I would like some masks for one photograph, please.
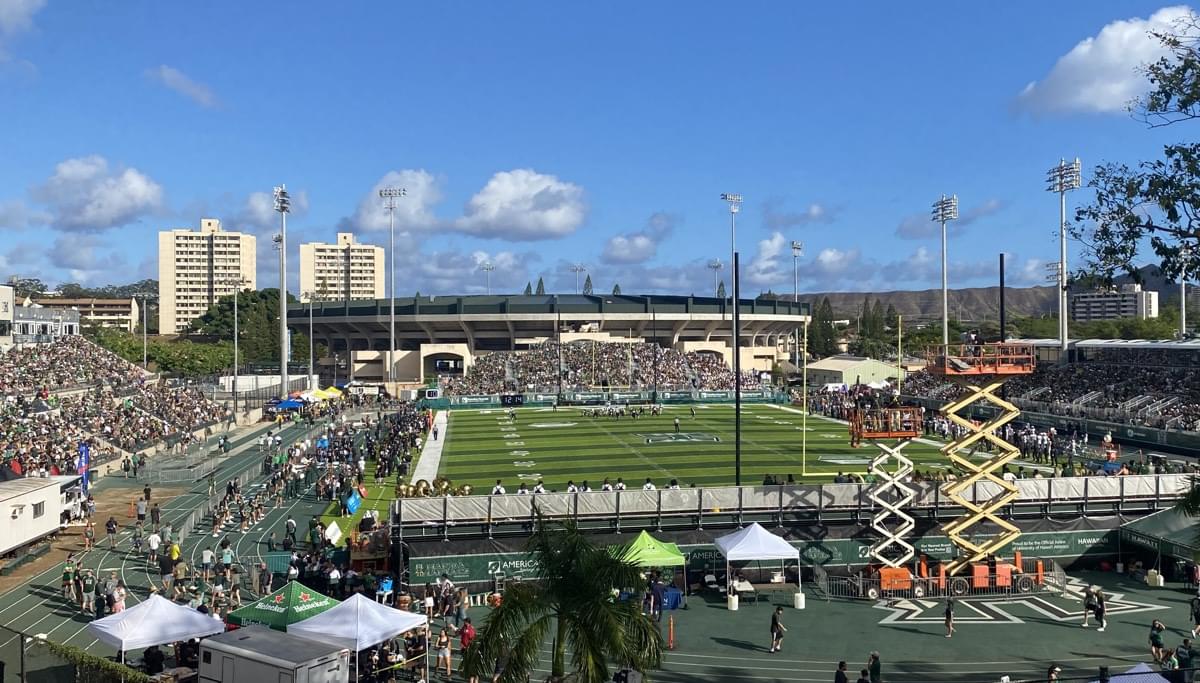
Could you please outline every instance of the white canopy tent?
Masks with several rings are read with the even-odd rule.
[[[756,522],[728,535],[720,537],[715,540],[716,547],[726,559],[726,578],[730,585],[734,582],[730,572],[729,562],[755,560],[781,560],[781,569],[786,560],[799,560],[799,550],[783,539],[769,532]],[[799,572],[797,572],[797,591],[799,591]],[[796,603],[798,607],[804,603],[799,598]]]
[[[799,559],[799,550],[783,539],[769,532],[757,523],[753,523],[733,533],[716,539],[715,544],[724,557],[729,561],[776,559]]]
[[[225,628],[223,622],[189,607],[177,604],[157,594],[152,594],[148,599],[123,611],[86,624],[86,629],[100,641],[122,652],[209,636],[223,632]]]
[[[331,609],[289,626],[288,632],[309,639],[345,648],[357,653],[410,630],[421,628],[426,629],[428,642],[428,620],[426,615],[402,611],[377,602],[360,593],[356,594]],[[428,646],[423,667],[428,678]],[[356,655],[352,659],[356,668],[359,660]]]

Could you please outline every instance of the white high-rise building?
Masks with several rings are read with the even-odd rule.
[[[352,233],[338,232],[336,244],[322,243],[309,243],[300,245],[300,284],[301,298],[306,301],[310,298],[304,295],[311,292],[315,301],[335,301],[381,299],[385,297],[385,252],[382,247],[356,243]]]
[[[1153,291],[1144,291],[1138,284],[1124,284],[1117,289],[1079,293],[1072,296],[1070,313],[1073,320],[1080,322],[1126,318],[1136,318],[1145,319],[1158,317],[1158,293]]]
[[[177,229],[159,232],[159,334],[177,334],[187,331],[192,321],[203,314],[223,296],[233,294],[237,281],[242,280],[242,289],[257,289],[256,274],[256,239],[254,235],[222,230],[219,219],[202,218],[199,231]]]

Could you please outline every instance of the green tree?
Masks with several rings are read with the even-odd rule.
[[[536,295],[541,296],[545,295],[546,293],[544,282],[542,277],[540,275],[536,287]]]
[[[615,296],[619,296],[621,295],[621,291],[619,283],[615,284],[612,291],[612,295]]]
[[[551,645],[550,681],[567,681],[567,660],[570,656],[571,680],[581,683],[603,683],[611,680],[610,665],[626,665],[643,672],[660,667],[662,655],[662,637],[655,623],[643,613],[638,600],[614,600],[613,590],[640,587],[646,582],[639,567],[611,553],[607,547],[593,543],[572,522],[559,526],[540,519],[526,549],[540,567],[537,580],[509,585],[500,606],[490,612],[464,656],[462,668],[466,676],[490,677],[495,658],[507,653],[507,666],[501,679],[502,683],[529,681],[540,661],[547,636],[553,634]]]
[[[1134,168],[1121,163],[1106,163],[1096,168],[1088,184],[1094,191],[1094,201],[1077,209],[1072,234],[1086,245],[1087,261],[1076,277],[1094,277],[1109,284],[1117,273],[1128,273],[1137,277],[1138,257],[1147,244],[1159,260],[1160,269],[1170,278],[1185,272],[1200,272],[1200,203],[1200,143],[1184,142],[1164,146],[1162,158],[1138,163]],[[1167,50],[1161,59],[1143,67],[1153,90],[1135,102],[1134,113],[1153,128],[1200,117],[1200,32],[1200,19],[1193,13],[1171,29],[1151,33]]]
[[[880,299],[876,298],[873,304],[871,312],[871,335],[882,340],[885,336],[887,324],[887,319]]]
[[[593,287],[591,277],[589,273],[585,279],[582,292],[585,295],[593,295]]]
[[[815,310],[812,324],[810,324],[810,351],[815,355],[822,357],[833,355],[837,352],[838,332],[834,325],[834,314],[830,299],[826,296]]]
[[[721,299],[727,298],[727,294],[725,284],[723,280],[721,280],[716,291],[716,298]]]
[[[531,296],[533,293],[532,284],[528,281],[523,293],[526,296]]]
[[[14,297],[19,300],[27,296],[36,297],[43,295],[48,291],[48,286],[38,278],[25,278],[14,275],[9,278],[8,285],[14,289]]]
[[[260,290],[243,290],[238,296],[239,351],[242,363],[278,363],[280,343],[278,288]],[[221,297],[205,314],[194,320],[191,327],[194,332],[216,340],[232,340],[234,323],[234,298],[231,294]],[[291,357],[294,362],[305,361],[308,356],[309,341],[306,334],[296,329],[291,335]],[[295,297],[288,293],[288,303],[297,303]]]
[[[885,313],[885,323],[888,327],[895,328],[899,325],[899,315],[897,310],[894,305],[889,303]]]

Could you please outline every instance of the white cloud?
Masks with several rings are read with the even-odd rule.
[[[1144,64],[1157,60],[1166,53],[1159,41],[1149,35],[1150,31],[1173,30],[1176,22],[1191,13],[1190,7],[1180,5],[1161,9],[1146,19],[1136,17],[1112,22],[1103,27],[1097,35],[1084,39],[1057,61],[1049,73],[1039,81],[1030,82],[1017,97],[1017,104],[1027,110],[1038,113],[1073,112],[1112,113],[1126,111],[1130,101],[1147,91],[1148,81],[1138,69]]]
[[[279,222],[279,214],[274,211],[274,197],[272,192],[258,191],[248,195],[243,205],[235,215],[233,223],[229,228],[236,230],[248,229],[254,231],[265,231],[275,229]],[[289,192],[291,199],[290,215],[294,217],[301,217],[307,213],[309,206],[309,200],[306,190]]]
[[[763,203],[763,226],[772,231],[782,230],[792,227],[821,223],[831,223],[835,217],[835,211],[828,206],[818,203],[812,203],[798,211],[789,211],[779,210],[780,200],[772,199]]]
[[[33,26],[33,17],[45,4],[45,0],[0,0],[0,64],[9,60],[5,45],[17,35],[31,30]]]
[[[39,222],[44,222],[45,217],[32,211],[21,200],[0,200],[0,229],[8,229],[13,230],[22,229]]]
[[[119,252],[104,249],[99,239],[91,235],[70,235],[57,238],[50,250],[50,262],[52,266],[66,272],[72,281],[84,284],[119,281],[126,275],[126,261]]]
[[[658,244],[673,231],[678,219],[672,215],[658,211],[649,218],[646,225],[641,231],[614,236],[608,240],[601,256],[603,262],[613,264],[631,264],[644,262],[656,257]]]
[[[454,222],[453,229],[476,236],[520,241],[561,238],[574,232],[583,222],[588,211],[582,188],[572,183],[559,180],[556,176],[539,173],[530,169],[517,169],[495,174],[482,189],[468,201],[463,215]]]
[[[390,218],[378,191],[386,187],[405,188],[406,196],[395,199],[395,225],[398,232],[430,230],[436,227],[438,222],[432,210],[441,201],[442,197],[439,180],[425,169],[405,169],[397,171],[390,171],[377,181],[361,200],[353,216],[341,219],[338,228],[344,230],[388,230]]]
[[[203,107],[212,108],[219,106],[219,101],[215,94],[210,87],[192,79],[177,69],[166,65],[161,65],[145,72],[146,77],[152,81],[184,96]]]
[[[122,168],[110,169],[107,159],[94,155],[66,160],[57,164],[54,174],[44,183],[30,191],[33,197],[47,206],[52,226],[64,230],[99,231],[133,222],[142,216],[160,209],[163,204],[163,188],[146,175],[134,168]]]
[[[947,233],[949,237],[955,237],[963,233],[967,227],[981,219],[1000,212],[1007,206],[999,199],[991,198],[980,204],[973,206],[962,212],[957,220],[951,221],[947,224]],[[929,213],[912,214],[904,218],[895,230],[896,236],[902,239],[927,239],[940,235],[940,224],[932,220]]]

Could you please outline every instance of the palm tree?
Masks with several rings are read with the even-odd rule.
[[[639,568],[586,538],[572,522],[553,526],[540,517],[526,550],[541,567],[535,580],[508,586],[500,606],[491,611],[463,659],[463,674],[489,680],[494,662],[504,654],[507,663],[500,683],[525,682],[532,674],[548,636],[553,633],[550,682],[602,683],[611,680],[610,664],[626,665],[643,672],[660,666],[662,654],[662,637],[651,617],[642,614],[639,600],[615,600],[614,589],[639,587],[644,581]],[[570,649],[571,676],[567,677],[566,656]]]

